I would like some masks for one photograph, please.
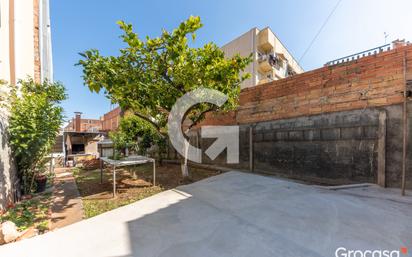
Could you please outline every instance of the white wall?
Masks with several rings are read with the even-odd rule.
[[[252,53],[256,54],[256,48],[255,44],[256,36],[258,31],[255,27],[244,34],[235,39],[220,48],[225,52],[225,56],[229,58],[235,55],[235,54],[239,54],[243,57],[247,57]],[[256,85],[255,81],[257,81],[256,74],[257,74],[256,69],[256,56],[253,62],[248,65],[245,69],[243,73],[251,73],[252,77],[244,81],[241,86],[242,89]]]
[[[304,71],[303,69],[298,62],[285,46],[283,44],[273,31],[269,28],[270,32],[274,35],[275,41],[275,52],[282,53],[283,53],[285,57],[288,61],[290,66],[298,73],[303,73]]]
[[[9,0],[0,0],[0,79],[10,82],[10,76],[9,49]]]
[[[16,80],[20,79],[24,79],[28,76],[34,77],[34,29],[33,6],[33,1],[23,0],[15,0],[14,6],[15,36],[15,64]],[[0,0],[1,17],[0,36],[0,78],[10,83],[10,64],[9,25],[9,0]]]
[[[27,76],[34,77],[34,28],[33,5],[33,0],[15,0],[15,13],[14,11],[15,19],[15,60],[16,80],[22,79],[26,79]]]
[[[254,86],[258,84],[259,80],[265,81],[267,75],[258,73],[258,65],[259,67],[257,49],[259,45],[259,33],[271,33],[265,35],[270,35],[270,42],[273,47],[273,50],[277,53],[283,53],[289,64],[298,74],[304,71],[299,65],[295,58],[291,55],[287,49],[271,30],[268,26],[265,29],[261,30],[254,28],[252,29],[221,47],[221,49],[225,52],[225,56],[229,58],[236,54],[239,54],[244,57],[248,56],[253,52],[252,62],[246,68],[243,72],[249,73],[253,76],[242,83],[241,87],[242,89]],[[282,77],[284,77],[285,71],[282,71]]]
[[[46,79],[53,82],[53,69],[52,54],[51,31],[50,17],[49,6],[49,0],[39,0],[40,7],[39,5],[40,15],[39,13],[40,20],[39,24],[40,28],[40,43],[41,77],[42,82],[45,78]]]

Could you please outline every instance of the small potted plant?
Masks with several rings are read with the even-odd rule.
[[[45,191],[47,182],[47,177],[46,175],[42,173],[39,173],[35,175],[36,189],[36,193],[39,193]]]

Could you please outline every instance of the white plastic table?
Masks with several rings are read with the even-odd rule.
[[[100,157],[101,163],[100,167],[101,171],[101,182],[102,184],[103,174],[103,163],[107,163],[107,164],[112,166],[113,168],[113,197],[117,196],[116,195],[116,167],[121,167],[137,165],[143,164],[151,162],[153,163],[153,186],[155,186],[156,180],[156,174],[155,159],[150,158],[143,156],[135,155],[137,156],[130,156],[120,160],[116,160],[110,159],[106,157]]]

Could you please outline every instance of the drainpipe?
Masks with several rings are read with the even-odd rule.
[[[16,68],[15,59],[15,11],[15,7],[14,0],[10,0],[9,5],[9,56],[10,76],[10,84],[12,85],[16,85],[16,75],[15,66]]]
[[[38,18],[39,34],[38,32],[39,38],[38,37],[39,43],[39,52],[40,68],[39,66],[40,72],[40,82],[43,82],[45,78],[44,73],[44,58],[43,54],[44,48],[43,35],[43,18],[44,20],[43,13],[43,0],[39,0],[38,5],[39,11]]]
[[[52,47],[51,37],[50,16],[50,11],[49,0],[39,0],[39,39],[40,45],[39,50],[40,54],[41,74],[41,80],[43,81],[47,78],[49,82],[53,82],[53,70]]]
[[[252,68],[253,72],[252,77],[252,84],[251,86],[253,87],[257,85],[256,77],[257,75],[257,70],[256,65],[257,59],[256,54],[257,56],[257,50],[256,39],[258,35],[257,28],[253,28],[252,44],[253,54]]]
[[[403,146],[402,167],[402,173],[401,192],[402,196],[405,196],[406,178],[406,171],[407,151],[407,88],[406,77],[406,73],[407,65],[406,67],[407,62],[406,55],[406,50],[404,53],[403,67],[404,65],[404,88],[403,115]]]

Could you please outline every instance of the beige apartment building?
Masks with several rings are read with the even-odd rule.
[[[53,76],[50,21],[49,12],[49,0],[0,0],[0,38],[1,42],[0,47],[0,79],[5,81],[9,84],[16,84],[19,79],[25,79],[29,76],[39,82],[45,79],[52,80]]]
[[[238,53],[239,54],[244,57],[252,54],[253,62],[243,71],[251,74],[251,78],[243,82],[241,86],[242,88],[252,87],[257,85],[284,78],[295,74],[302,73],[303,69],[292,55],[268,26],[261,30],[254,28],[221,47],[228,58]]]
[[[46,79],[53,81],[53,73],[51,43],[49,8],[49,0],[0,0],[0,82],[0,95],[7,95],[9,92],[7,84],[12,84],[16,85],[20,79],[25,79],[31,76],[35,81],[40,82]],[[9,203],[18,199],[19,191],[19,185],[16,172],[11,155],[11,151],[8,145],[7,133],[8,119],[7,110],[0,108],[0,210],[4,209]]]

